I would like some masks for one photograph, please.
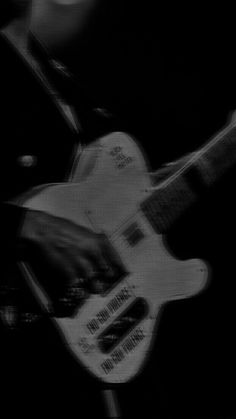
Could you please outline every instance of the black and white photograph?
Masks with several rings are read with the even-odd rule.
[[[235,184],[236,180],[236,32],[233,6],[225,3],[124,0],[0,0],[0,171],[1,193],[0,342],[0,402],[2,418],[133,419],[235,419],[236,346],[235,342],[236,294],[235,238],[236,224]]]

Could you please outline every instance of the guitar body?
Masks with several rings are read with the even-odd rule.
[[[127,134],[116,132],[103,137],[83,152],[78,166],[74,168],[73,175],[70,183],[48,185],[34,190],[24,203],[25,207],[44,211],[57,216],[65,218],[98,232],[105,233],[122,261],[123,273],[104,295],[91,295],[79,309],[75,316],[70,318],[53,318],[57,325],[68,347],[79,361],[92,373],[102,380],[109,383],[120,383],[128,381],[138,373],[149,353],[161,307],[165,302],[189,297],[196,294],[203,289],[207,281],[208,273],[207,267],[203,261],[197,259],[184,261],[175,259],[166,248],[161,234],[157,234],[141,210],[140,205],[153,191],[146,163],[140,150],[132,139]],[[45,305],[44,291],[34,284],[39,299]]]

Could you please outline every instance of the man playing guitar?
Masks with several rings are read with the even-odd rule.
[[[6,0],[1,7],[4,11],[6,20],[1,33],[0,45],[3,62],[0,70],[2,86],[1,114],[2,146],[3,161],[1,167],[2,191],[1,213],[2,235],[5,246],[2,265],[1,294],[1,314],[2,322],[8,325],[9,329],[24,328],[24,323],[31,323],[34,319],[33,315],[27,316],[24,308],[30,313],[33,304],[19,288],[19,273],[16,261],[29,258],[33,264],[40,264],[38,268],[42,275],[42,286],[49,296],[52,303],[50,315],[60,318],[73,316],[76,311],[87,295],[101,295],[110,283],[116,280],[117,272],[122,263],[118,254],[111,245],[106,236],[65,218],[44,211],[18,205],[32,190],[36,186],[59,183],[70,180],[74,162],[80,159],[80,143],[94,140],[95,136],[82,131],[84,124],[104,124],[104,135],[109,125],[107,121],[96,122],[104,116],[94,116],[93,108],[80,98],[83,110],[77,115],[75,111],[75,99],[68,75],[58,69],[42,47],[30,34],[29,29],[32,4],[30,0]],[[165,173],[165,177],[185,166],[186,161],[192,161],[193,155],[176,163]],[[117,150],[113,149],[109,152],[115,162],[123,159],[122,153],[117,157]],[[58,404],[56,409],[61,410],[56,396],[59,392],[60,382],[51,396]],[[43,396],[55,386],[43,383]],[[13,337],[11,357],[19,350]],[[22,404],[24,390],[19,389],[18,399]],[[157,182],[163,183],[162,172],[156,175]],[[109,301],[108,306],[120,304],[119,299]],[[84,377],[82,372],[79,379],[82,388],[84,383]],[[106,361],[104,370],[108,371],[110,363]],[[82,5],[90,7],[91,2],[84,1]],[[70,387],[67,396],[75,395]],[[39,385],[33,397],[39,396]],[[129,341],[124,348],[128,351],[127,347],[135,341]],[[207,181],[208,172],[203,177],[203,183]],[[10,349],[7,345],[3,351],[4,355]],[[41,352],[41,347],[37,341],[37,351]],[[21,347],[19,358],[20,360],[24,351]],[[89,406],[85,412],[89,418],[89,408],[94,406]],[[12,360],[12,371],[17,361]],[[43,314],[35,309],[35,315]],[[142,336],[136,334],[136,342]],[[4,385],[4,395],[8,386]],[[32,394],[29,389],[29,381],[26,389]],[[58,372],[53,381],[60,376]],[[29,365],[34,365],[31,358]],[[124,163],[132,161],[127,158]],[[129,227],[125,233],[130,234]],[[135,240],[141,239],[136,236]],[[25,339],[24,330],[22,335]]]

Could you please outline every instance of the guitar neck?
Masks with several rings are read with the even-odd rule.
[[[168,231],[178,218],[200,198],[204,192],[217,183],[224,175],[228,171],[236,165],[236,126],[232,124],[228,126],[215,137],[207,144],[198,151],[195,154],[182,168],[158,187],[154,191],[141,205],[141,209],[154,228],[160,233],[164,233]]]

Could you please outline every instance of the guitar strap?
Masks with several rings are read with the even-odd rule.
[[[72,106],[65,102],[59,92],[51,82],[45,73],[40,63],[32,54],[27,52],[23,49],[20,49],[16,44],[12,36],[6,31],[2,31],[1,34],[15,50],[18,55],[20,55],[21,59],[25,62],[25,64],[30,70],[46,92],[50,97],[53,101],[55,105],[58,109],[62,116],[73,131],[79,133],[80,129],[80,124],[77,117],[75,112]],[[54,60],[50,60],[50,64],[54,69],[56,71],[65,71],[63,66],[58,62]]]

